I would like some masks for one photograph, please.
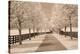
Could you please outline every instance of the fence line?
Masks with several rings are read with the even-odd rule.
[[[39,32],[35,33],[25,34],[21,34],[21,36],[22,40],[21,38],[22,41],[29,38],[29,34],[30,36],[31,37],[35,37],[33,36],[44,34],[49,33],[51,32],[42,32],[38,33]],[[10,34],[8,38],[8,43],[11,44],[15,44],[15,43],[19,42],[19,35],[14,35],[10,36]]]

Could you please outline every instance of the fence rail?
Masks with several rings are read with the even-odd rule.
[[[29,34],[30,36],[30,38],[35,36],[43,34],[49,33],[51,32],[44,32],[38,33],[39,32],[35,33],[25,34],[21,34],[21,40],[23,41],[24,40],[29,38]],[[10,36],[9,34],[8,41],[9,44],[14,44],[18,42],[19,42],[19,38],[20,36],[18,35],[14,35]]]
[[[70,32],[66,32],[60,31],[60,34],[68,36],[70,36]],[[78,38],[78,32],[72,32],[72,37]]]
[[[19,38],[20,36],[18,35],[11,35],[13,36],[9,36],[8,39],[8,43],[10,44],[14,44],[18,42],[19,42]],[[29,38],[29,35],[31,36],[30,37],[34,37],[32,36],[39,34],[37,33],[31,33],[29,34],[22,34],[21,35],[21,39],[22,41]]]

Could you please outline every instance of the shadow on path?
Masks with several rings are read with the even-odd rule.
[[[43,42],[36,51],[36,52],[49,51],[53,51],[64,50],[68,50],[54,37],[53,35],[49,34],[47,36],[46,34],[45,40],[44,38]]]

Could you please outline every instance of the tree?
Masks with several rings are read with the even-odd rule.
[[[16,1],[18,2],[14,1],[11,1],[11,6],[10,13],[11,11],[10,15],[11,13],[10,17],[11,21],[10,22],[11,24],[9,25],[13,26],[11,28],[13,27],[14,29],[15,27],[18,28],[19,34],[19,44],[22,44],[22,35],[21,37],[22,24],[23,23],[25,19],[23,18],[24,12],[23,4],[25,3],[20,2]]]
[[[21,40],[22,42],[21,37],[21,32],[22,28],[28,28],[29,30],[29,40],[31,40],[30,33],[31,33],[31,29],[37,28],[38,30],[41,20],[42,20],[41,17],[40,8],[40,4],[38,3],[25,2],[17,1],[12,1],[11,4],[11,20],[10,25],[11,23],[11,28],[18,28],[19,33],[20,37],[19,40],[20,38],[20,44],[22,44]],[[38,7],[39,7],[39,8],[38,9]]]
[[[77,16],[78,11],[77,13],[77,11],[78,7],[75,5],[65,5],[64,8],[64,12],[69,19],[70,32],[71,40],[72,38],[72,21],[74,15],[74,17]],[[74,22],[75,24],[75,21]]]

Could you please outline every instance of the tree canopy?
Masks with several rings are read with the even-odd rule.
[[[11,5],[10,9],[11,7],[10,12],[10,27],[13,28],[18,28],[19,26],[19,20],[21,24],[21,28],[30,28],[34,29],[32,28],[46,29],[54,29],[52,28],[56,29],[60,29],[64,27],[65,25],[68,26],[69,26],[69,21],[68,17],[70,14],[72,21],[72,26],[77,26],[78,16],[78,6],[77,5],[69,4],[60,4],[46,3],[35,2],[31,2],[17,1],[11,1]]]

